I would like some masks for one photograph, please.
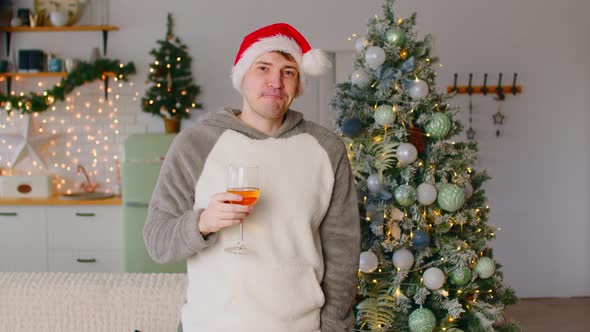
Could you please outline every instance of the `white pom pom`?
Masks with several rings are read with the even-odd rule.
[[[305,53],[303,57],[303,61],[302,65],[304,73],[308,75],[315,76],[320,75],[326,72],[332,65],[327,54],[323,51],[319,49],[312,49]]]

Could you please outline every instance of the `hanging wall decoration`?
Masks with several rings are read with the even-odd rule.
[[[112,76],[115,81],[121,80],[128,81],[128,76],[136,72],[135,65],[131,62],[125,65],[118,60],[108,59],[99,59],[91,63],[80,62],[76,69],[72,71],[57,84],[53,88],[46,90],[42,93],[34,93],[15,95],[0,93],[0,107],[4,109],[9,113],[14,110],[18,110],[22,113],[31,113],[44,112],[57,101],[63,101],[67,95],[71,93],[75,88],[98,79],[101,79],[108,83],[108,78]]]

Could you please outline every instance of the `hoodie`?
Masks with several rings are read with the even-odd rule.
[[[338,136],[324,128],[304,119],[301,113],[289,110],[282,125],[272,137],[248,126],[237,117],[240,111],[226,108],[209,115],[201,122],[181,131],[174,140],[165,158],[149,207],[148,218],[144,228],[144,240],[149,254],[155,261],[163,263],[187,259],[188,284],[186,301],[182,310],[182,324],[185,332],[254,332],[312,332],[352,331],[354,324],[352,306],[356,291],[360,243],[360,230],[356,192],[344,144]],[[260,196],[252,212],[244,221],[244,240],[251,252],[246,255],[235,255],[225,252],[225,248],[234,245],[239,238],[239,226],[229,227],[204,238],[198,230],[197,220],[213,194],[226,191],[227,166],[238,163],[258,165]]]

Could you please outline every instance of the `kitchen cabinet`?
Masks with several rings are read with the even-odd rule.
[[[65,205],[0,205],[0,272],[28,272],[41,271],[64,272],[124,272],[122,208],[118,197],[116,205],[101,205],[85,204],[79,200],[76,205],[69,202]]]
[[[42,271],[47,270],[47,226],[45,214],[43,207],[0,206],[0,272],[19,271],[27,272]]]

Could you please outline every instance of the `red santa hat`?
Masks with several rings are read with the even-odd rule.
[[[305,81],[305,75],[317,76],[323,73],[332,66],[326,53],[318,49],[312,49],[306,39],[294,28],[288,24],[284,23],[276,23],[261,28],[251,33],[244,38],[236,57],[232,70],[231,77],[234,88],[241,92],[241,85],[244,75],[257,58],[262,54],[273,51],[280,51],[290,54],[295,60],[299,69],[299,94],[302,93]]]

